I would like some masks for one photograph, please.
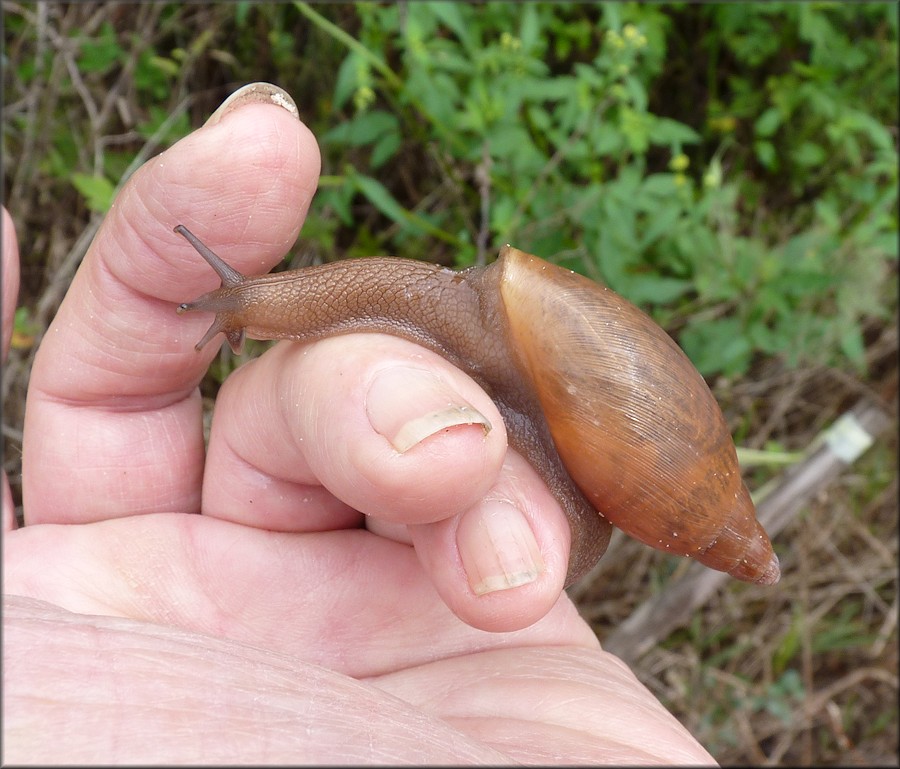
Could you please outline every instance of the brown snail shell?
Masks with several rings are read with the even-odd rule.
[[[431,348],[471,375],[492,397],[504,418],[510,442],[539,472],[565,512],[573,532],[567,585],[575,581],[606,551],[611,523],[652,547],[690,557],[742,580],[770,584],[780,577],[778,562],[741,478],[734,446],[723,415],[705,382],[678,346],[645,314],[611,290],[584,277],[506,245],[493,265],[456,272],[415,260],[382,257],[345,261],[252,278],[242,277],[181,225],[174,230],[188,239],[218,273],[223,286],[177,309],[216,312],[215,320],[197,349],[222,331],[237,352],[244,338],[311,340],[342,333],[376,331],[394,334]]]

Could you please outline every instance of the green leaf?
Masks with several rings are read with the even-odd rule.
[[[79,173],[73,173],[70,178],[74,186],[85,199],[88,206],[91,210],[101,213],[107,213],[112,203],[115,187],[110,181],[103,176],[95,176]]]
[[[541,34],[540,23],[535,5],[529,3],[522,6],[522,18],[519,33],[523,49],[529,53],[540,42]]]
[[[648,149],[651,132],[651,119],[647,114],[636,111],[623,104],[620,109],[620,128],[633,152],[638,155],[644,155]]]
[[[361,174],[353,173],[352,180],[357,190],[362,194],[383,214],[395,222],[420,233],[431,235],[456,246],[457,239],[425,219],[406,209],[393,197],[387,188],[375,179]]]
[[[163,63],[165,60],[154,54],[150,48],[142,52],[138,58],[134,74],[134,83],[138,90],[151,96],[161,101],[169,97],[169,84],[171,67]]]
[[[402,223],[406,221],[408,213],[382,184],[373,178],[365,175],[354,175],[353,181],[358,191],[362,193],[379,211],[395,222]]]
[[[669,144],[676,145],[697,143],[701,137],[695,130],[684,124],[668,118],[659,118],[654,122],[653,129],[653,139],[655,144]]]
[[[591,144],[591,151],[597,156],[606,156],[613,157],[624,150],[624,135],[614,126],[605,122],[595,126],[590,134]]]
[[[81,45],[78,60],[79,70],[83,72],[94,72],[103,73],[110,69],[125,54],[116,39],[115,31],[109,22],[105,22],[101,28],[100,33],[96,39],[84,41]]]
[[[245,25],[248,17],[250,8],[252,4],[246,0],[241,0],[235,3],[234,13],[235,23],[239,28]]]
[[[368,66],[356,53],[352,52],[345,57],[338,70],[333,99],[335,108],[339,109],[344,106],[360,84],[360,71],[368,71]]]
[[[621,288],[632,302],[643,305],[663,305],[668,304],[688,293],[692,288],[691,281],[675,278],[650,274],[631,276]]]
[[[769,170],[773,170],[777,169],[778,164],[776,152],[774,145],[770,142],[766,141],[758,141],[754,143],[754,150],[758,159],[763,166]]]
[[[658,173],[647,176],[644,180],[642,186],[644,192],[651,195],[663,197],[667,197],[673,195],[676,190],[675,178],[673,174],[665,173]]]
[[[841,349],[854,366],[861,370],[866,369],[865,343],[859,326],[856,322],[847,327],[840,336],[840,345]]]
[[[442,23],[453,31],[469,52],[475,49],[475,41],[471,32],[479,26],[465,22],[461,13],[461,9],[465,5],[453,2],[432,2],[424,5],[427,9],[440,19]]]
[[[172,116],[163,106],[151,105],[148,111],[149,115],[148,120],[140,122],[137,126],[137,131],[145,138],[155,137],[162,144],[171,144],[189,133],[191,128],[189,115],[185,112],[172,121],[160,136],[156,136],[157,132]]]
[[[15,332],[24,336],[33,336],[40,332],[41,326],[33,318],[30,308],[26,306],[20,306],[15,310],[14,319],[14,328]]]
[[[827,154],[824,148],[811,142],[803,142],[792,154],[793,159],[799,164],[806,167],[817,167],[822,165],[827,159]]]
[[[679,340],[681,345],[701,374],[708,376],[721,372],[727,375],[736,375],[745,373],[752,357],[752,348],[737,318],[723,318],[699,323],[690,322],[680,336]]]
[[[386,162],[396,154],[401,145],[401,140],[398,132],[392,132],[386,134],[379,139],[373,148],[370,160],[372,168],[379,168]]]
[[[399,123],[395,115],[379,110],[373,110],[368,112],[360,113],[350,120],[339,124],[322,136],[322,142],[357,147],[371,144],[388,134],[395,134],[399,139]]]
[[[345,226],[352,227],[354,223],[351,207],[352,199],[355,193],[355,186],[346,183],[339,187],[329,187],[321,188],[314,199],[314,205],[321,209],[331,208]]]
[[[670,234],[675,230],[682,213],[680,207],[676,204],[669,203],[656,206],[654,211],[648,218],[648,224],[641,234],[639,247],[645,249],[654,243],[657,239]]]
[[[151,64],[162,73],[171,77],[177,77],[181,69],[181,65],[177,62],[169,58],[160,56],[153,56],[149,59]]]
[[[754,122],[754,130],[757,136],[764,138],[768,138],[774,135],[781,124],[781,111],[775,107],[770,107]]]
[[[630,103],[636,111],[642,114],[646,113],[648,96],[645,87],[640,78],[632,76],[626,76],[623,81],[627,93],[630,98]]]

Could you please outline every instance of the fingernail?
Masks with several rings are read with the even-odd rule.
[[[226,98],[207,120],[205,125],[215,125],[227,114],[234,111],[247,104],[255,103],[277,104],[299,119],[299,111],[292,97],[283,89],[273,84],[265,82],[256,82],[245,85]]]
[[[382,371],[377,375],[368,392],[366,406],[370,422],[375,430],[386,438],[398,452],[404,453],[431,436],[453,427],[473,424],[480,425],[486,435],[491,429],[490,421],[436,376],[426,371],[404,367],[393,367]]]
[[[461,519],[457,532],[457,544],[470,587],[476,595],[483,595],[493,592],[514,588],[535,581],[544,570],[544,562],[529,523],[520,510],[508,502],[497,500],[490,500],[471,510]]]

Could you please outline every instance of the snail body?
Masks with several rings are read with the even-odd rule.
[[[387,257],[345,261],[245,279],[180,225],[174,230],[185,237],[218,273],[223,286],[177,309],[214,312],[216,317],[197,349],[222,332],[237,353],[246,335],[258,339],[312,340],[341,333],[376,331],[403,337],[433,350],[472,376],[495,402],[507,428],[510,444],[537,470],[564,511],[573,531],[567,585],[574,583],[606,552],[612,524],[652,547],[690,557],[744,581],[772,584],[780,577],[778,562],[740,475],[735,449],[721,410],[698,372],[671,338],[643,312],[612,291],[584,277],[506,245],[492,265],[456,271],[413,260]]]

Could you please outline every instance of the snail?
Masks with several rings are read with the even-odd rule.
[[[743,581],[774,585],[780,577],[779,563],[741,477],[735,447],[721,411],[702,377],[676,343],[647,315],[607,287],[507,245],[491,265],[456,271],[410,259],[377,256],[246,278],[228,265],[180,224],[174,231],[186,238],[220,276],[222,287],[177,307],[177,311],[215,312],[215,321],[195,348],[199,350],[220,332],[238,353],[245,337],[309,341],[332,335],[360,331],[389,333],[424,345],[468,373],[494,400],[506,426],[510,445],[536,469],[565,513],[573,533],[566,586],[580,578],[606,552],[612,525],[654,548],[690,557]]]

